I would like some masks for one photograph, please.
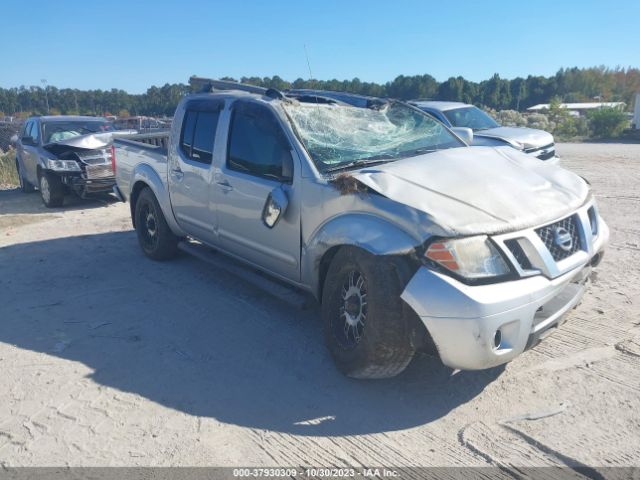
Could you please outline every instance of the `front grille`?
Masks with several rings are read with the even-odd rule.
[[[556,145],[553,143],[551,143],[546,145],[538,147],[532,147],[523,149],[525,153],[533,153],[537,151],[544,150],[551,148],[556,149],[552,148]]]
[[[581,244],[578,232],[576,215],[572,215],[556,223],[539,228],[535,230],[537,234],[546,246],[555,261],[559,261],[569,257],[581,249]],[[568,241],[569,235],[571,240],[569,248],[562,248],[559,242],[565,236]]]
[[[520,245],[517,239],[511,239],[504,242],[509,249],[522,269],[524,270],[528,270],[532,269],[532,266],[524,251]]]
[[[87,179],[99,179],[113,177],[114,173],[111,164],[105,164],[103,165],[90,165],[86,166],[86,173]]]
[[[101,150],[97,149],[93,150],[75,151],[76,154],[82,162],[88,165],[102,164],[108,161],[109,154],[108,150]]]

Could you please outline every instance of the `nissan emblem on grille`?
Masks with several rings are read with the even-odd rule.
[[[568,230],[562,227],[556,227],[554,230],[554,243],[561,249],[566,252],[570,251],[573,245],[573,240],[571,235]]]
[[[559,261],[569,257],[581,249],[581,241],[578,233],[576,216],[573,215],[560,221],[550,225],[536,229],[536,232],[547,248],[555,261]]]

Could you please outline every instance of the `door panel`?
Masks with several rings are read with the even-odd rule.
[[[274,113],[265,106],[245,101],[237,101],[232,110],[226,160],[216,174],[215,183],[215,199],[218,210],[218,233],[220,245],[226,250],[259,266],[293,281],[300,281],[300,213],[297,195],[291,148]],[[288,196],[289,205],[279,222],[272,228],[267,227],[262,221],[262,212],[269,194],[275,188],[282,188]]]
[[[271,230],[262,222],[262,212],[268,196],[273,189],[279,187],[280,183],[227,170],[218,176],[227,186],[219,189],[217,197],[219,226],[218,231],[220,244],[224,249],[273,272],[295,281],[299,280],[300,269],[299,264],[300,238],[300,215],[299,208],[293,193],[293,189],[288,186],[284,187],[289,199],[289,205],[284,215]]]
[[[214,146],[220,107],[220,103],[212,102],[204,103],[200,102],[197,106],[187,103],[179,144],[169,152],[168,171],[170,195],[173,211],[178,224],[188,233],[204,241],[210,242],[214,240],[217,223],[215,205],[211,200],[211,183],[212,175],[211,165],[213,158]]]

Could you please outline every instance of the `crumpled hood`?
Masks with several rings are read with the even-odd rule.
[[[525,149],[544,147],[554,142],[553,136],[549,133],[542,130],[523,127],[508,127],[502,126],[490,129],[473,132],[474,136],[496,138],[508,141],[515,141],[523,145]]]
[[[427,214],[431,221],[454,235],[489,234],[509,232],[543,224],[567,215],[585,203],[590,193],[589,188],[585,181],[573,173],[555,165],[549,165],[509,147],[464,147],[444,150],[360,170],[352,175],[368,187],[390,199],[409,206]]]
[[[113,134],[115,132],[104,132],[102,133],[94,133],[77,136],[63,140],[47,144],[46,146],[53,145],[63,145],[77,148],[94,149],[102,148],[108,145],[112,142]]]
[[[86,149],[91,150],[100,149],[108,146],[112,143],[114,138],[130,136],[136,132],[132,131],[116,131],[110,132],[93,133],[72,137],[61,141],[53,142],[43,145],[43,148],[55,154],[59,154],[70,149]]]

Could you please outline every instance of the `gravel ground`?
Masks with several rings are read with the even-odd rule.
[[[72,201],[65,209],[45,210],[38,196],[0,190],[0,466],[167,466],[171,465],[262,466],[313,465],[498,466],[511,473],[518,466],[562,465],[581,466],[640,465],[640,324],[638,300],[640,296],[640,145],[604,144],[560,144],[564,165],[591,180],[602,214],[611,227],[611,243],[595,281],[580,307],[556,333],[505,367],[479,372],[453,372],[426,355],[417,358],[405,373],[394,379],[373,382],[353,381],[338,374],[324,348],[317,307],[294,308],[244,280],[185,255],[169,263],[154,263],[142,256],[130,225],[128,206],[110,201]]]

